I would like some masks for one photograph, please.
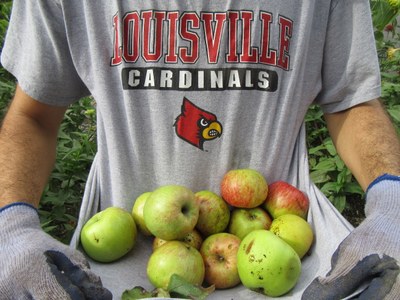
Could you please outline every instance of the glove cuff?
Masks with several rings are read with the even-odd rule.
[[[397,216],[400,212],[400,176],[397,176],[389,174],[385,174],[375,179],[368,187],[366,193],[366,200],[365,211],[366,217],[374,213]]]
[[[0,236],[0,242],[5,237],[17,234],[18,235],[20,231],[29,228],[41,229],[39,217],[38,213],[35,207],[27,203],[20,202],[16,202],[6,206],[0,209],[0,229],[1,227]]]
[[[32,205],[28,203],[24,202],[15,202],[10,204],[9,204],[1,208],[0,209],[0,214],[4,211],[8,209],[13,207],[23,205],[21,206],[26,206],[30,207],[35,210],[37,209]]]

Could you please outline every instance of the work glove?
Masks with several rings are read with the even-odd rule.
[[[15,203],[0,209],[0,299],[35,299],[40,300],[53,299],[70,299],[74,300],[87,299],[105,300],[112,299],[111,293],[102,286],[100,278],[90,271],[89,266],[83,254],[63,244],[44,232],[41,228],[37,211],[34,207],[24,203]]]
[[[396,300],[400,299],[400,277],[399,273],[400,245],[400,177],[386,174],[373,181],[367,190],[366,197],[365,213],[366,217],[364,221],[349,234],[339,246],[332,257],[331,266],[332,268],[326,276],[317,278],[309,285],[303,294],[302,299],[307,300],[313,300],[342,299],[350,295],[362,286],[366,287],[357,297],[357,299],[377,299]]]

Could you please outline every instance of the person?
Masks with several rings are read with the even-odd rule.
[[[220,179],[229,169],[250,168],[260,171],[268,181],[285,180],[306,192],[310,199],[308,219],[315,233],[315,240],[310,255],[303,259],[301,280],[283,299],[336,299],[357,295],[364,299],[398,299],[400,295],[399,269],[400,247],[399,222],[400,204],[400,141],[380,101],[380,77],[368,0],[296,1],[289,4],[283,1],[192,1],[96,1],[54,0],[30,1],[14,0],[10,23],[1,57],[2,65],[16,77],[18,83],[14,98],[4,119],[0,135],[0,299],[119,299],[123,290],[139,285],[150,288],[144,269],[150,248],[148,240],[139,240],[131,253],[117,262],[102,264],[88,260],[79,249],[79,233],[84,223],[96,212],[110,206],[116,206],[131,210],[136,196],[166,184],[184,185],[195,191],[207,189],[218,193]],[[75,234],[69,246],[61,244],[41,230],[37,210],[42,192],[54,164],[58,128],[68,106],[87,94],[96,100],[98,150],[88,177]],[[355,229],[348,223],[311,181],[308,166],[304,117],[311,104],[321,105],[331,135],[338,152],[366,193],[365,220]],[[210,299],[262,299],[266,297],[241,286],[210,294]]]

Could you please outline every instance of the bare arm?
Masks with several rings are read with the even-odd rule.
[[[7,114],[3,122],[0,133],[0,207],[13,202],[22,201],[30,203],[37,207],[39,203],[41,195],[54,165],[58,130],[66,109],[65,107],[56,107],[43,104],[36,101],[26,94],[17,86],[15,96]]]
[[[400,175],[400,140],[385,110],[382,106],[379,100],[373,100],[342,112],[330,114],[325,114],[325,118],[334,143],[340,156],[349,168],[363,189],[365,190],[372,181],[379,176],[385,173]]]

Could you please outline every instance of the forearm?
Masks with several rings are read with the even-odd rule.
[[[42,110],[40,104],[31,99],[27,98],[25,94],[19,90],[17,90],[16,96],[3,122],[0,133],[0,207],[13,202],[22,201],[30,203],[37,207],[39,203],[42,193],[53,167],[55,159],[57,134],[58,125],[62,117],[63,110],[48,111],[48,108]],[[48,114],[52,113],[51,117],[47,116],[52,122],[46,121],[45,112]]]
[[[326,114],[325,117],[331,135],[338,152],[340,156],[349,168],[363,189],[365,190],[372,181],[379,176],[385,173],[400,175],[400,143],[398,135],[385,110],[382,106],[379,101],[375,100],[342,112],[331,114]]]

